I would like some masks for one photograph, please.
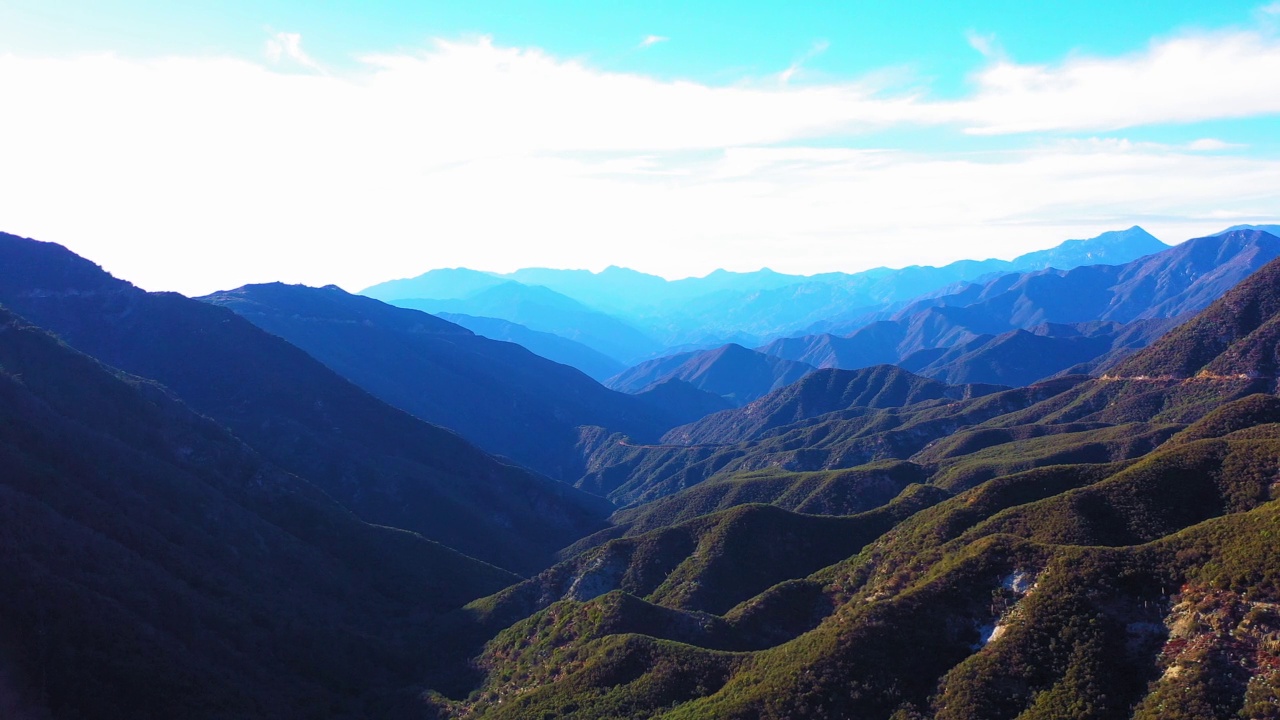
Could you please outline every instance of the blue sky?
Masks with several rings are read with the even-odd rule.
[[[531,265],[599,269],[614,263],[676,278],[724,267],[809,273],[1015,254],[1137,223],[1172,243],[1239,222],[1274,221],[1280,213],[1280,2],[864,3],[237,2],[199,3],[7,1],[0,5],[0,93],[23,112],[0,114],[0,229],[60,242],[145,287],[195,293],[272,279],[357,287],[446,265],[505,270]]]

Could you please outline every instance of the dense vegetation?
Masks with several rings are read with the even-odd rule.
[[[760,422],[771,404],[790,409],[800,388],[761,399],[756,413],[733,411],[714,418],[721,444],[615,447],[597,439],[597,460],[611,457],[616,472],[635,465],[650,488],[671,488],[615,514],[615,527],[575,545],[568,560],[537,579],[468,606],[462,627],[484,626],[491,640],[476,657],[474,687],[454,687],[432,705],[443,714],[491,717],[972,718],[1268,718],[1280,716],[1276,687],[1280,682],[1280,429],[1274,375],[1259,370],[1193,376],[1199,367],[1275,352],[1269,331],[1279,265],[1272,265],[1205,312],[1219,326],[1239,329],[1181,378],[1079,378],[976,397],[936,395],[897,407],[874,407],[855,393],[844,407],[821,406],[809,417],[786,408],[791,424]],[[771,537],[783,547],[833,521],[854,523],[840,533],[860,540],[847,557],[816,569],[799,545],[781,569],[766,548],[727,541],[661,543],[693,527],[726,527],[762,502],[807,511]],[[1179,345],[1162,341],[1129,363],[1160,365]],[[759,589],[735,583],[772,567],[777,584]],[[662,590],[696,578],[697,595]],[[784,469],[805,457],[819,467],[792,473]],[[736,567],[728,576],[709,571],[717,566]]]

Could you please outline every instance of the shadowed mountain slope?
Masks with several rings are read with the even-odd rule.
[[[364,523],[312,485],[275,467],[212,421],[189,410],[160,385],[109,369],[0,308],[0,555],[0,601],[5,609],[0,625],[5,717],[166,718],[178,717],[401,716],[426,660],[421,650],[423,620],[508,584],[517,577],[410,533]]]
[[[323,288],[274,284],[246,286],[199,299],[234,311],[257,326],[292,343],[380,399],[422,419],[452,429],[488,452],[499,454],[559,480],[572,482],[583,470],[574,452],[579,425],[603,426],[633,436],[639,441],[654,440],[681,418],[667,416],[657,404],[606,389],[577,370],[545,359],[516,344],[490,340],[423,312],[396,307],[331,286]]]
[[[671,379],[684,381],[700,389],[725,398],[735,405],[741,406],[773,391],[791,384],[814,370],[812,366],[759,353],[735,344],[729,344],[713,350],[677,354],[644,362],[613,377],[605,383],[608,387],[625,392],[636,393]]]
[[[542,476],[496,461],[453,433],[417,419],[374,398],[294,346],[258,328],[231,311],[169,293],[146,293],[59,246],[0,234],[0,303],[55,333],[74,347],[128,372],[162,382],[196,410],[219,421],[274,464],[306,478],[367,521],[408,529],[500,566],[525,571],[543,567],[554,550],[597,528],[609,509],[606,503]]]
[[[917,374],[952,384],[983,383],[1023,386],[1060,373],[1079,372],[1105,367],[1149,343],[1177,322],[1173,320],[1145,320],[1126,324],[1096,323],[1067,325],[1043,324],[1029,330],[1020,329],[994,336],[982,335],[950,347],[917,351],[896,364]]]
[[[968,399],[950,401],[928,400],[910,406],[877,408],[856,406],[830,411],[787,424],[762,427],[752,417],[720,413],[723,424],[695,423],[677,431],[697,430],[724,442],[646,446],[629,445],[622,436],[594,437],[583,447],[591,461],[578,486],[607,495],[621,506],[654,501],[710,480],[724,479],[739,473],[778,469],[789,472],[809,472],[852,468],[882,461],[909,459],[935,442],[956,433],[1038,405],[1063,394],[1087,379],[1070,377]],[[1048,447],[1016,461],[1025,467],[1047,463],[1060,456],[1055,448]],[[1109,458],[1131,442],[1123,437],[1102,446]],[[1133,452],[1149,450],[1150,444],[1133,446]],[[1063,427],[1055,433],[1079,428]],[[1081,441],[1089,448],[1093,441]],[[1018,442],[1012,436],[1005,442]]]
[[[466,328],[479,335],[496,340],[516,343],[536,354],[558,363],[576,368],[597,381],[602,382],[626,369],[623,364],[582,344],[552,333],[536,331],[519,324],[496,318],[479,317],[454,313],[440,313],[439,317]]]
[[[723,397],[698,388],[687,382],[676,379],[669,379],[651,386],[634,396],[647,404],[651,404],[665,417],[673,419],[679,424],[683,425],[719,411],[730,409],[735,405]]]
[[[395,305],[435,313],[457,313],[483,317],[498,318],[523,325],[533,330],[552,333],[580,343],[624,364],[638,362],[663,349],[660,344],[625,322],[544,287],[523,285],[517,282],[507,281],[463,298],[445,299],[396,297],[388,301]]]
[[[1238,375],[1274,379],[1276,374],[1275,347],[1280,336],[1275,327],[1280,310],[1280,262],[1272,261],[1237,286],[1199,315],[1167,334],[1146,350],[1115,367],[1110,373],[1121,378],[1137,376],[1188,378],[1202,372],[1212,375]]]
[[[951,386],[919,376],[895,366],[882,365],[858,370],[827,369],[815,372],[740,409],[717,413],[691,424],[674,429],[662,438],[665,443],[692,444],[723,444],[757,436],[764,431],[833,412],[858,408],[869,409],[895,408],[929,401],[948,402],[985,395],[1003,389],[998,386]]]

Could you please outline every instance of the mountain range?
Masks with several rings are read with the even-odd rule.
[[[377,713],[426,667],[413,647],[423,641],[422,621],[520,578],[405,531],[364,523],[317,487],[275,465],[211,420],[196,413],[158,384],[105,367],[9,312],[0,309],[0,532],[3,612],[0,629],[4,650],[4,717],[123,717],[268,716]]]
[[[22,718],[208,717],[559,718],[878,718],[884,720],[1032,720],[1036,718],[1273,718],[1280,712],[1280,481],[1280,239],[1263,227],[1239,227],[1163,249],[1138,228],[1006,261],[801,279],[776,273],[721,273],[673,283],[631,271],[444,272],[426,279],[459,297],[390,297],[426,287],[415,278],[355,296],[334,286],[250,285],[196,299],[141,290],[60,246],[0,233],[0,570],[13,581],[0,584],[0,716]],[[406,305],[464,308],[475,300],[519,319],[465,313],[440,317]],[[761,328],[790,325],[806,336],[743,344]],[[660,314],[664,296],[690,320]],[[563,364],[501,335],[573,361]],[[595,363],[595,378],[569,364]]]
[[[863,325],[846,337],[828,333],[777,340],[761,348],[760,352],[820,367],[858,368],[881,363],[900,363],[934,376],[1023,384],[1054,374],[1119,349],[1141,347],[1170,326],[1168,319],[1183,317],[1202,309],[1246,276],[1280,254],[1280,238],[1260,230],[1246,229],[1188,241],[1172,248],[1122,265],[1088,265],[1065,271],[1053,269],[1000,276],[983,283],[973,283],[915,300],[885,319]],[[969,362],[956,366],[962,355]]]
[[[531,330],[555,334],[581,344],[624,364],[630,364],[660,351],[662,345],[627,323],[542,286],[529,286],[509,281],[487,288],[463,300],[416,298],[397,298],[389,301],[395,305],[435,313],[451,313],[502,319],[524,326]]]
[[[541,356],[558,363],[576,368],[595,380],[602,382],[626,369],[624,364],[583,344],[552,333],[533,330],[519,324],[496,318],[479,317],[454,313],[437,313],[437,316],[466,328],[483,337],[516,343]]]
[[[814,370],[813,366],[753,351],[736,344],[729,344],[716,349],[698,352],[681,353],[641,363],[605,381],[606,386],[624,392],[639,393],[655,385],[674,379],[686,382],[700,389],[722,397],[735,405],[743,405],[768,393],[791,384]]]
[[[310,481],[368,522],[411,530],[473,556],[516,571],[538,568],[557,549],[598,526],[608,512],[607,503],[538,474],[493,459],[452,432],[420,420],[373,397],[297,347],[251,324],[230,310],[169,293],[148,293],[116,278],[58,245],[0,234],[0,305],[55,333],[68,344],[116,368],[162,383],[188,405],[222,424],[273,463]]]
[[[1103,263],[1120,264],[1169,248],[1137,226],[1124,231],[1107,232],[1088,240],[1069,240],[1054,248],[1022,255],[1012,260],[961,261],[940,267],[879,268],[852,274],[834,272],[810,276],[787,275],[766,269],[745,274],[718,270],[704,277],[671,281],[624,268],[610,267],[599,273],[582,270],[526,269],[504,275],[461,268],[431,271],[417,277],[385,282],[362,290],[361,294],[405,307],[505,320],[573,339],[628,365],[667,351],[707,349],[733,343],[754,347],[774,338],[876,312],[928,292],[993,275]]]
[[[1260,372],[1274,353],[1279,261],[1274,261],[1192,320],[1101,378],[1074,377],[1026,388],[975,393],[898,374],[896,398],[866,392],[853,376],[836,384],[844,400],[807,412],[787,388],[717,420],[707,430],[749,452],[777,437],[775,452],[798,452],[837,433],[870,441],[871,456],[832,456],[843,470],[792,472],[782,465],[746,471],[730,466],[673,494],[617,512],[614,528],[579,542],[563,563],[449,616],[442,637],[461,654],[479,653],[470,693],[448,688],[433,701],[438,713],[485,717],[796,717],[963,718],[1091,717],[1182,718],[1269,717],[1280,685],[1276,606],[1280,559],[1272,537],[1280,512],[1274,469],[1280,458],[1280,410],[1274,374]],[[768,406],[785,426],[755,423]],[[827,386],[844,370],[825,370]]]
[[[267,332],[289,341],[380,400],[426,421],[450,428],[481,448],[568,483],[581,476],[581,466],[573,462],[578,426],[606,426],[644,441],[654,440],[679,421],[659,407],[633,395],[610,391],[573,368],[550,361],[516,344],[484,338],[448,321],[420,311],[396,307],[331,286],[321,288],[274,284],[249,286],[200,298],[204,302],[231,310]]]

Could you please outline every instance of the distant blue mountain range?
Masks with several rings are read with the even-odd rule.
[[[416,277],[389,281],[364,289],[361,294],[398,305],[430,312],[500,320],[569,339],[626,366],[677,351],[693,351],[736,343],[750,348],[780,337],[825,330],[833,323],[851,323],[932,291],[1001,274],[1104,263],[1121,264],[1169,247],[1137,226],[1084,240],[1069,240],[1056,247],[1023,255],[1011,260],[964,260],[941,267],[915,266],[899,269],[878,268],[857,273],[832,272],[811,276],[788,275],[767,269],[744,273],[718,270],[703,277],[672,281],[626,268],[610,267],[600,272],[530,268],[503,275],[462,268],[432,270]],[[490,324],[489,330],[496,339],[511,339],[515,328]],[[588,374],[600,374],[599,361],[571,362]]]

